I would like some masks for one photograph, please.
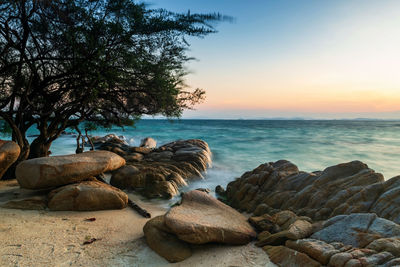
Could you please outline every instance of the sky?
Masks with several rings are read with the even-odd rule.
[[[295,117],[329,119],[354,118],[369,118],[400,119],[400,1],[342,0],[329,1],[307,0],[250,0],[149,0],[150,7],[159,7],[178,12],[204,13],[217,12],[234,17],[234,22],[223,22],[216,26],[218,33],[209,35],[202,39],[190,39],[190,49],[188,53],[197,59],[188,64],[189,72],[186,81],[192,88],[203,88],[206,92],[206,101],[196,106],[196,110],[185,112],[183,118],[218,118],[222,119],[249,118],[291,118]]]

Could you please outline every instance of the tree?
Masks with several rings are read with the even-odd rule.
[[[20,160],[48,155],[51,144],[67,127],[74,128],[84,121],[104,126],[115,125],[119,126],[130,125],[143,114],[160,114],[170,117],[179,117],[184,109],[190,108],[204,98],[204,91],[200,89],[188,91],[183,79],[186,74],[185,63],[192,58],[187,56],[188,43],[184,38],[188,36],[202,37],[215,31],[213,26],[216,22],[230,18],[216,14],[185,14],[175,13],[162,9],[150,9],[147,5],[130,0],[2,0],[0,4],[0,115],[9,125],[12,130],[12,139],[18,143],[21,148]],[[27,130],[35,125],[39,131],[39,135],[30,145],[26,137]]]

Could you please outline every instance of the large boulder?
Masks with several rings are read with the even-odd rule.
[[[246,217],[230,207],[207,194],[198,190],[194,190],[184,194],[182,198],[182,203],[178,206],[173,207],[165,216],[165,223],[169,229],[178,236],[178,238],[192,244],[201,244],[213,242],[232,244],[246,244],[256,237],[256,233],[247,221]]]
[[[8,141],[0,140],[0,180],[4,174],[11,165],[18,159],[20,152],[20,148],[16,143],[12,141]]]
[[[121,157],[114,153],[106,151],[92,151],[79,154],[37,158],[24,161],[17,165],[16,176],[21,187],[29,189],[41,189],[55,187],[82,181],[92,176],[96,176],[102,173],[114,170],[119,168],[125,164],[125,160]]]
[[[113,209],[122,209],[126,207],[128,202],[128,197],[126,193],[116,188],[104,183],[96,181],[85,181],[83,182],[64,186],[51,191],[48,195],[48,206],[50,210],[59,211],[89,211]]]
[[[150,248],[170,262],[179,262],[184,260],[192,255],[192,251],[189,244],[183,241],[178,239],[165,224],[164,220],[164,216],[157,216],[146,223],[143,229],[146,241]]]

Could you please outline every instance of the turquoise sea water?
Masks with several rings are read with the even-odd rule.
[[[140,120],[134,128],[127,128],[123,130],[115,127],[109,131],[101,130],[91,133],[95,135],[104,135],[110,133],[125,136],[131,145],[138,145],[143,137],[150,136],[157,140],[159,145],[179,139],[188,139],[197,138],[205,140],[209,145],[213,154],[213,167],[208,171],[205,181],[196,182],[189,187],[207,187],[213,190],[218,183],[223,186],[246,171],[251,170],[262,163],[284,159],[290,160],[298,166],[300,170],[309,171],[322,170],[329,166],[353,160],[360,160],[366,163],[377,172],[383,173],[386,179],[400,174],[400,121],[343,121],[339,120],[331,121],[293,120],[183,120],[170,122],[166,120]],[[51,148],[53,155],[75,153],[75,138],[68,136],[63,136],[54,142]]]

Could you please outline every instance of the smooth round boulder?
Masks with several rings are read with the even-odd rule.
[[[196,190],[183,194],[181,205],[174,207],[167,212],[165,216],[165,223],[169,229],[178,236],[178,238],[192,244],[201,244],[213,242],[239,245],[246,244],[256,237],[256,233],[247,221],[247,218],[232,208],[228,206],[206,193]]]
[[[126,193],[114,187],[104,183],[96,181],[87,181],[68,185],[55,189],[48,194],[48,206],[50,210],[57,211],[90,211],[114,209],[122,209],[126,207],[128,202],[128,197]]]
[[[18,159],[20,152],[20,148],[16,143],[12,141],[8,141],[0,140],[0,180],[4,174],[11,165]]]
[[[125,165],[125,160],[117,154],[107,151],[91,151],[82,153],[62,156],[44,157],[26,160],[18,164],[16,170],[16,177],[21,187],[29,189],[42,189],[61,186],[82,181],[90,177],[99,175],[99,174],[117,169],[124,165]]]

